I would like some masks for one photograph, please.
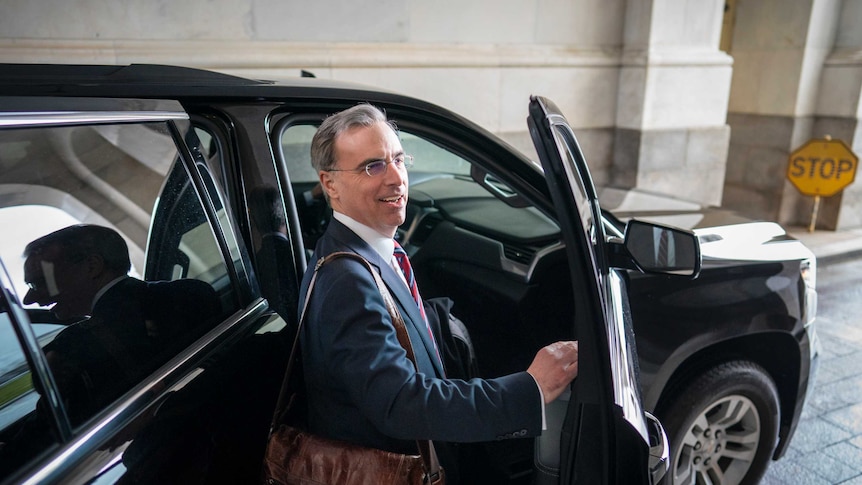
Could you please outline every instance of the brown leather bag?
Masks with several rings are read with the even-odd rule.
[[[425,474],[421,456],[399,454],[319,437],[290,426],[282,426],[270,438],[266,459],[267,483],[272,485],[343,484],[357,485],[410,484],[423,484]]]
[[[432,441],[417,441],[419,455],[405,455],[320,437],[305,431],[292,414],[299,403],[302,385],[297,385],[297,367],[299,363],[298,340],[318,271],[327,262],[340,257],[349,257],[360,261],[371,271],[395,326],[399,341],[406,351],[409,359],[416,365],[412,346],[403,320],[385,284],[367,260],[354,253],[336,252],[318,260],[307,292],[289,361],[264,459],[263,473],[265,483],[272,485],[445,485],[445,473],[439,463]]]

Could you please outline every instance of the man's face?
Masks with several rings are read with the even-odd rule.
[[[25,304],[36,303],[42,306],[51,306],[51,311],[61,320],[89,315],[90,309],[95,293],[92,289],[91,281],[87,276],[87,268],[86,261],[74,262],[69,262],[63,257],[61,247],[50,247],[39,253],[31,255],[24,262],[24,279],[30,287],[23,300]]]
[[[394,237],[397,227],[405,222],[408,193],[408,179],[406,168],[388,164],[384,173],[371,177],[364,170],[320,172],[322,187],[328,192],[332,208],[376,230],[385,236]],[[355,127],[341,134],[334,143],[336,163],[334,169],[339,170],[362,169],[369,163],[381,160],[389,162],[403,154],[402,146],[396,134],[388,124],[382,122],[368,127]]]

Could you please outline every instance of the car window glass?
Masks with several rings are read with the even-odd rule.
[[[578,210],[581,227],[590,246],[590,260],[594,275],[598,279],[602,273],[599,262],[603,257],[604,228],[600,223],[600,213],[596,210],[596,206],[585,182],[584,175],[579,172],[578,158],[573,152],[573,146],[577,144],[570,128],[566,125],[555,125],[553,132],[554,140],[562,157],[564,157],[563,168]]]
[[[15,232],[16,237],[9,237],[3,238],[3,244],[0,248],[0,258],[5,264],[17,294],[24,295],[28,289],[24,280],[23,257],[21,250],[25,243],[41,236],[67,226],[82,222],[62,209],[53,206],[30,204],[4,207],[0,207],[0,227],[14,227],[18,228]],[[34,302],[23,306],[29,308],[40,308],[38,304]],[[20,223],[27,220],[26,224]],[[132,271],[137,271],[133,266]]]
[[[222,148],[223,140],[216,136],[210,129],[210,127],[194,126],[194,136],[187,137],[187,141],[193,150],[197,152],[207,168],[207,172],[213,177],[223,191],[227,191],[227,171],[229,164],[225,161]]]
[[[311,165],[310,152],[311,140],[317,129],[317,125],[305,124],[290,125],[282,134],[281,141],[284,158],[288,171],[293,182],[318,182],[318,175]]]
[[[470,174],[470,163],[466,160],[450,151],[439,146],[424,138],[403,130],[399,130],[399,137],[404,151],[414,157],[414,166],[413,171],[422,171],[466,175]],[[282,134],[281,142],[287,168],[293,182],[317,182],[318,176],[311,165],[310,154],[311,139],[316,131],[316,125],[306,124],[290,125]]]
[[[228,174],[230,162],[224,155],[224,139],[214,133],[222,133],[210,127],[194,126],[193,132],[189,133],[186,140],[195,158],[195,167],[204,184],[204,189],[207,194],[215,212],[214,226],[221,229],[220,233],[228,250],[229,257],[234,262],[233,267],[240,271],[244,270],[240,246],[236,236],[237,232],[233,224],[234,217],[229,214],[229,205],[224,202],[229,195]],[[221,277],[227,277],[227,267],[222,267]],[[198,229],[202,234],[209,234],[201,224]],[[220,260],[216,259],[213,264],[220,264]],[[216,241],[211,239],[212,244]]]
[[[147,280],[174,280],[182,278],[192,278],[205,281],[218,290],[229,293],[231,290],[227,267],[210,223],[195,189],[192,184],[184,165],[177,163],[169,176],[155,211],[153,230],[147,251]]]
[[[247,213],[251,226],[251,261],[254,267],[254,274],[259,284],[262,296],[268,299],[272,308],[287,321],[295,320],[298,287],[293,248],[287,233],[286,212],[281,192],[270,176],[265,183],[253,184],[252,188],[240,195],[246,197]],[[229,163],[225,159],[217,127],[197,125],[194,130],[200,142],[199,154],[207,162],[197,164],[208,191],[214,194],[212,197],[219,225],[225,228],[226,242],[234,259],[234,268],[243,268],[237,242],[233,237],[234,231],[230,230],[231,219],[219,193],[228,191],[230,187],[225,185],[226,175],[222,172]],[[284,145],[289,147],[297,143],[309,144],[313,129],[304,142],[301,137],[288,138]],[[214,287],[224,287],[227,279],[221,282],[213,280]],[[300,150],[294,147],[291,153],[298,157]],[[205,226],[200,226],[197,231],[206,233]],[[190,232],[188,238],[198,236]],[[223,278],[227,278],[227,273],[222,273]]]
[[[105,125],[84,125],[0,130],[0,207],[4,228],[21,227],[29,230],[4,230],[0,236],[0,250],[11,266],[17,298],[24,304],[56,382],[65,413],[74,429],[111,404],[219,321],[221,316],[232,310],[235,299],[226,264],[214,232],[167,123],[153,122]]]
[[[470,175],[471,165],[468,161],[441,147],[423,138],[400,129],[399,135],[404,151],[414,157],[414,171],[421,172],[429,172],[465,175]]]
[[[0,478],[7,476],[18,467],[22,466],[38,454],[56,446],[56,441],[44,402],[40,404],[40,395],[34,382],[34,376],[15,332],[8,312],[4,310],[0,314]],[[40,342],[49,341],[58,329],[43,328],[37,335]],[[6,308],[4,304],[0,303],[0,308]]]
[[[551,238],[559,231],[556,224],[522,198],[501,178],[477,168],[470,161],[416,130],[399,126],[399,137],[405,152],[414,156],[414,166],[410,169],[411,203],[408,207],[407,221],[402,227],[402,231],[409,231],[413,220],[426,212],[421,207],[433,206],[446,210],[449,217],[492,234],[511,233],[512,229],[526,229],[527,232],[515,232],[512,236],[523,239]],[[331,213],[317,186],[318,178],[311,168],[309,154],[311,139],[316,131],[316,125],[307,121],[286,126],[281,137],[285,164],[288,170],[301,227],[304,247],[310,252],[326,227]],[[422,237],[420,231],[413,234],[418,238]]]

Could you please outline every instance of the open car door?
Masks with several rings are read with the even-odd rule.
[[[615,251],[604,232],[598,200],[587,165],[572,129],[553,102],[540,97],[531,97],[528,125],[543,167],[566,245],[573,290],[575,332],[579,341],[579,375],[572,385],[572,391],[567,404],[558,402],[549,408],[549,422],[562,422],[559,444],[559,463],[541,463],[543,452],[548,452],[544,437],[537,442],[538,483],[583,484],[647,484],[659,480],[667,466],[667,445],[661,425],[642,409],[637,370],[637,359],[624,284],[620,273],[610,267],[611,253]]]

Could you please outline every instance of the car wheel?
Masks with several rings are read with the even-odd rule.
[[[692,382],[665,407],[663,422],[671,442],[671,462],[664,483],[670,485],[711,483],[717,485],[756,484],[764,474],[777,440],[779,406],[776,387],[766,372],[758,365],[745,361],[733,361],[712,368]]]

